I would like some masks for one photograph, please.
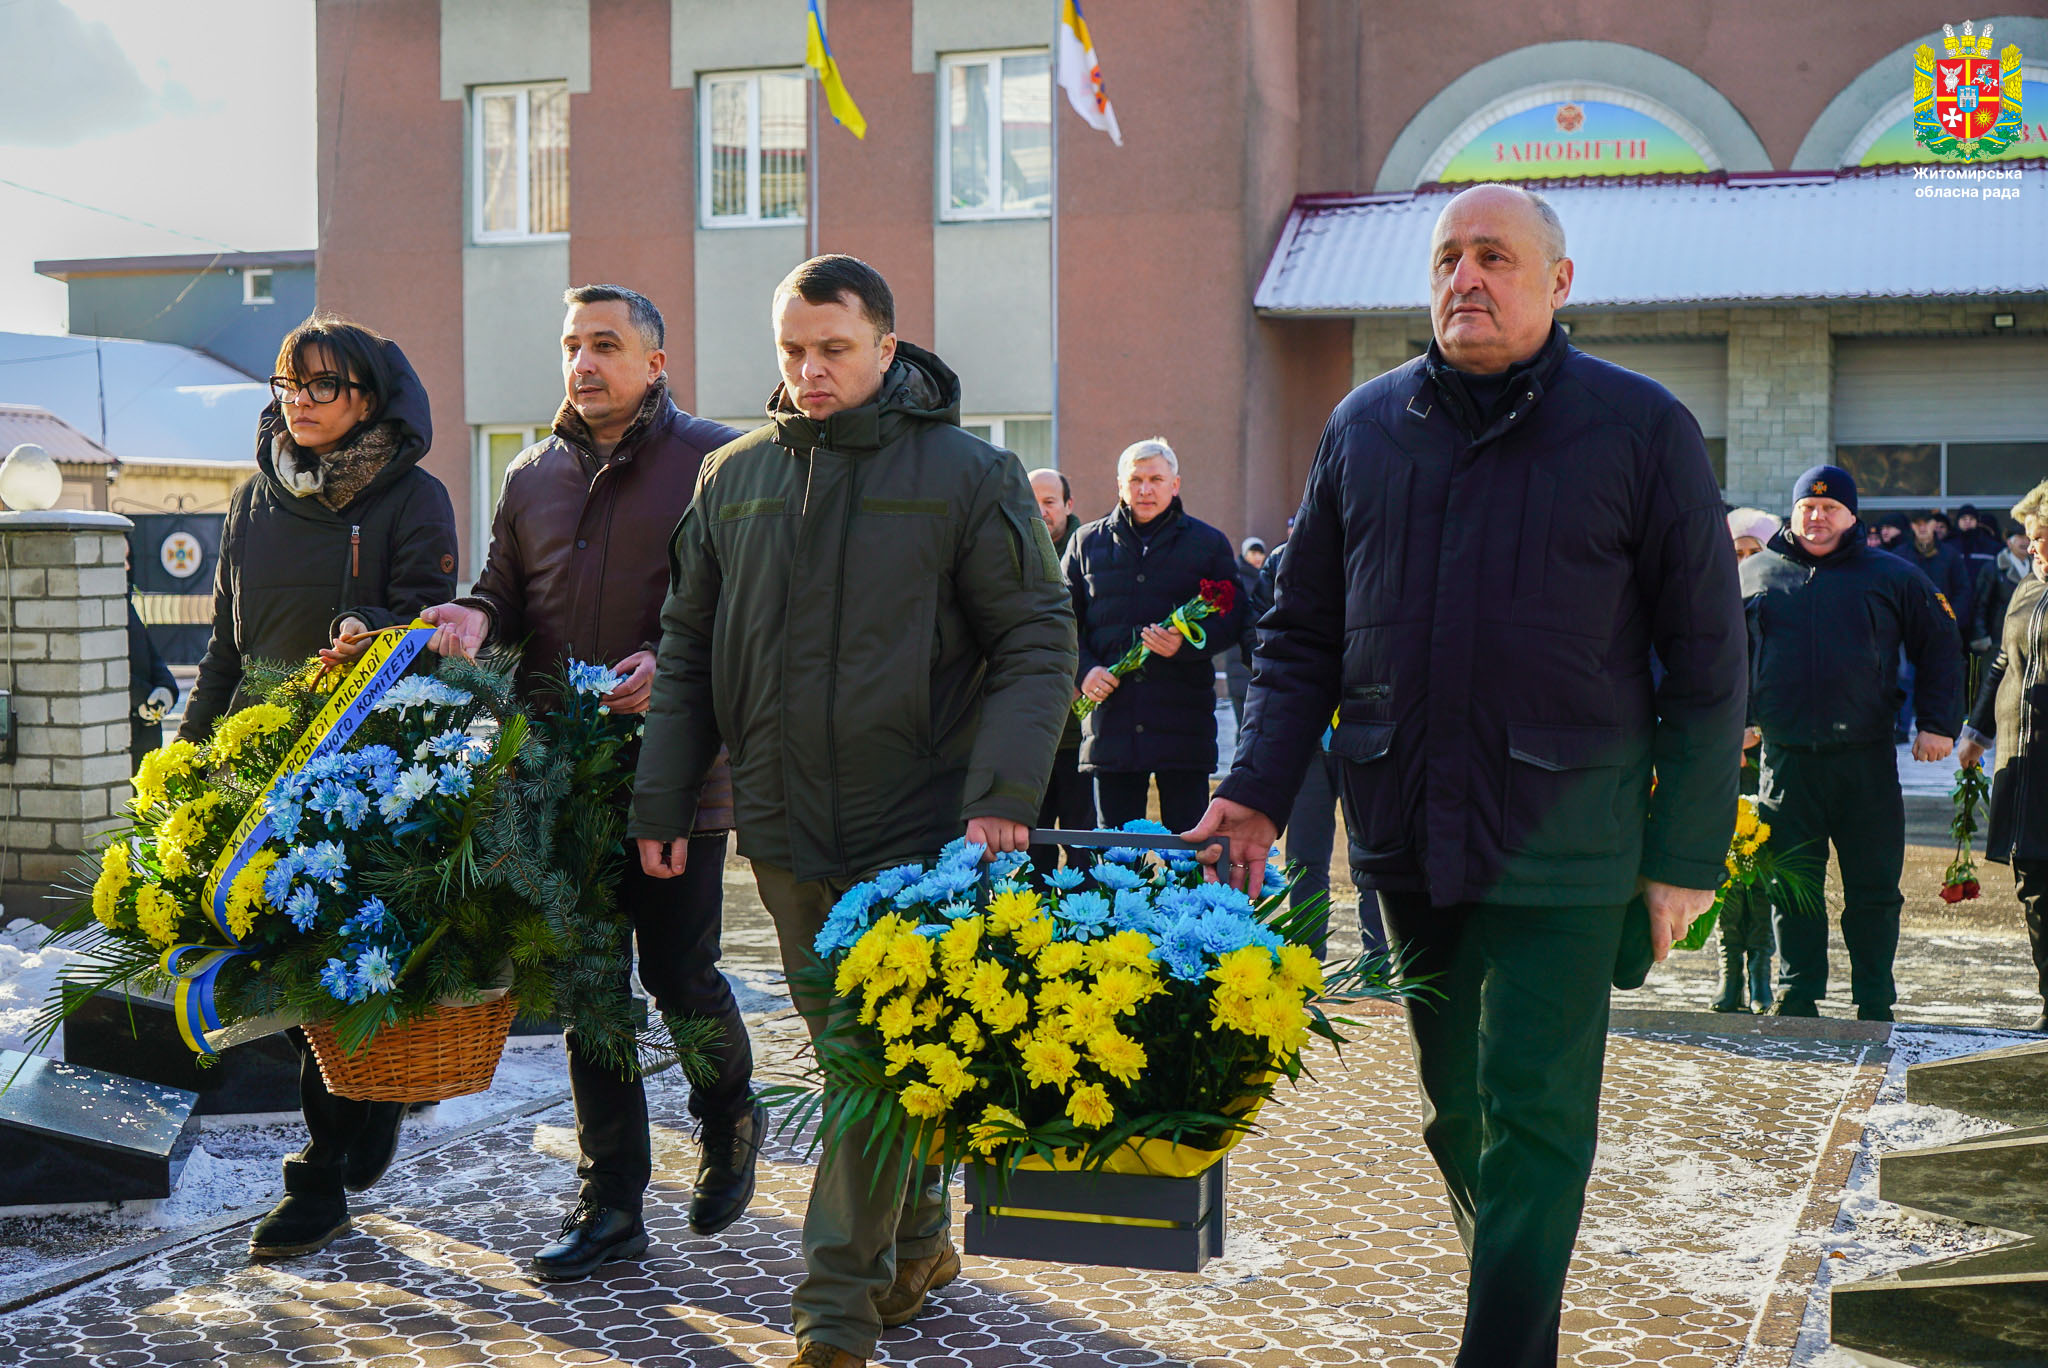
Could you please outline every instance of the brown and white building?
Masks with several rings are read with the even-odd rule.
[[[465,513],[466,572],[474,573],[503,463],[548,422],[560,398],[556,337],[564,286],[602,279],[643,289],[669,317],[668,369],[679,401],[699,414],[752,426],[776,379],[766,308],[772,283],[818,244],[871,260],[896,289],[899,333],[933,348],[962,375],[967,419],[1035,465],[1051,458],[1054,409],[1051,136],[1059,137],[1058,456],[1087,515],[1109,507],[1115,454],[1133,439],[1164,433],[1180,452],[1189,508],[1236,535],[1281,533],[1330,408],[1351,385],[1411,356],[1426,340],[1427,225],[1456,184],[1498,176],[1547,184],[1571,234],[1579,284],[1567,318],[1579,344],[1662,379],[1696,411],[1734,499],[1778,505],[1796,471],[1825,458],[1849,463],[1875,505],[2009,501],[2048,471],[2048,19],[1992,15],[1996,45],[2025,52],[2025,122],[1992,181],[1933,180],[1916,172],[1910,128],[1913,50],[1943,40],[1919,0],[1817,0],[1793,16],[1763,0],[1704,5],[1593,0],[1566,8],[1454,0],[1419,7],[1340,0],[1092,0],[1087,14],[1125,139],[1121,149],[1071,115],[1048,70],[1054,0],[837,0],[826,12],[833,50],[869,127],[861,141],[824,118],[811,146],[801,0],[318,0],[320,302],[400,339],[433,395],[438,439],[429,462]],[[2012,196],[1925,196],[1927,188],[2016,191]]]

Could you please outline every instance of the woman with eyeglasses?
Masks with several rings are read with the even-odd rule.
[[[335,632],[372,630],[408,621],[421,609],[454,596],[457,540],[452,504],[441,482],[419,466],[432,440],[428,397],[398,345],[359,325],[317,313],[284,339],[270,384],[274,399],[259,418],[256,443],[257,473],[235,490],[224,526],[216,576],[213,630],[178,738],[204,743],[219,717],[234,708],[246,660],[302,661],[327,647]],[[301,1057],[300,1091],[310,1144],[284,1162],[285,1198],[251,1233],[252,1258],[287,1257],[317,1251],[351,1227],[345,1193],[374,1184],[395,1153],[404,1104],[362,1102],[330,1094],[301,1032],[292,1032]]]
[[[454,597],[457,542],[452,504],[441,482],[419,466],[432,438],[427,394],[398,345],[359,325],[317,313],[284,338],[270,385],[274,400],[259,418],[256,441],[257,472],[231,496],[218,562],[212,635],[178,737],[203,742],[220,716],[234,709],[245,658],[302,661],[327,647],[337,627],[369,631],[410,620],[419,609]]]

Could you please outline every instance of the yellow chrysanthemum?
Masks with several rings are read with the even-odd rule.
[[[928,995],[918,1001],[914,1015],[915,1025],[920,1028],[929,1029],[937,1026],[945,1015],[945,1004],[938,995]]]
[[[989,961],[981,961],[976,963],[961,995],[973,1010],[984,1014],[1008,993],[1008,971],[1006,967]]]
[[[1081,994],[1064,1007],[1059,1014],[1058,1025],[1061,1037],[1071,1042],[1084,1042],[1107,1030],[1113,1029],[1111,1015],[1098,999]]]
[[[1015,932],[1039,912],[1041,905],[1038,893],[1028,890],[1006,889],[991,898],[988,914],[990,930],[998,934],[1010,935]]]
[[[895,974],[900,982],[913,990],[921,990],[932,978],[935,948],[931,939],[917,934],[906,927],[900,930],[890,943],[885,953],[884,967]]]
[[[1030,1013],[1030,1000],[1022,991],[1011,991],[1001,996],[979,1013],[982,1021],[995,1035],[1004,1035],[1021,1025]]]
[[[179,806],[160,826],[157,833],[156,848],[159,864],[166,878],[181,878],[193,873],[193,860],[196,850],[208,837],[207,823],[210,815],[226,803],[226,796],[218,791],[210,791]]]
[[[128,843],[124,840],[117,840],[108,846],[102,857],[101,871],[95,881],[92,894],[94,915],[103,926],[111,930],[116,926],[120,897],[132,881],[133,874]]]
[[[906,1112],[917,1119],[933,1119],[944,1115],[947,1106],[945,1096],[937,1088],[925,1083],[913,1083],[903,1090],[900,1099]]]
[[[1320,995],[1325,986],[1322,964],[1311,947],[1289,943],[1278,951],[1278,982],[1286,988],[1306,992],[1312,996]]]
[[[1125,1014],[1136,1009],[1143,1001],[1163,990],[1156,977],[1127,966],[1118,966],[1102,970],[1096,981],[1092,995],[1112,1016]]]
[[[1148,1058],[1143,1045],[1114,1029],[1099,1031],[1086,1044],[1087,1057],[1106,1074],[1126,1084],[1134,1083],[1147,1066]]]
[[[1066,1114],[1077,1125],[1099,1129],[1107,1126],[1114,1120],[1115,1112],[1101,1084],[1089,1083],[1075,1087],[1067,1101]]]
[[[963,968],[972,962],[978,950],[985,924],[983,916],[977,915],[956,920],[939,939],[939,957],[941,965],[949,970]]]
[[[835,995],[850,997],[856,988],[864,988],[880,979],[885,958],[897,938],[909,924],[892,913],[882,917],[857,940],[842,960],[835,976]],[[885,992],[894,985],[893,974],[879,991]]]
[[[137,795],[131,802],[132,809],[139,814],[167,800],[169,783],[172,779],[189,776],[193,773],[200,754],[198,746],[189,741],[176,740],[145,755],[131,781]]]
[[[1086,960],[1090,968],[1101,973],[1113,967],[1122,966],[1150,974],[1153,970],[1152,954],[1154,947],[1151,938],[1139,931],[1124,930],[1093,941],[1086,946]]]
[[[888,1039],[900,1038],[909,1034],[915,1024],[914,1001],[908,994],[901,994],[880,1007],[876,1023],[882,1035]]]
[[[884,1049],[886,1065],[884,1074],[892,1076],[900,1072],[915,1060],[916,1047],[910,1042],[903,1040],[886,1042]]]
[[[969,1127],[969,1145],[974,1152],[986,1156],[1011,1139],[1012,1135],[1003,1133],[1000,1128],[1005,1127],[1012,1128],[1012,1132],[1024,1129],[1024,1123],[1014,1112],[999,1106],[991,1105],[985,1108],[981,1118]]]
[[[1221,1029],[1230,1029],[1249,1035],[1259,1034],[1253,1013],[1253,1001],[1240,993],[1218,992],[1212,1001],[1212,1026]]]
[[[1068,941],[1048,943],[1039,954],[1036,961],[1037,972],[1046,977],[1054,978],[1070,973],[1079,968],[1084,960],[1083,947],[1080,943]]]
[[[1216,968],[1207,976],[1219,984],[1223,992],[1249,995],[1263,992],[1272,980],[1273,961],[1271,951],[1255,945],[1228,952],[1220,956]]]
[[[1024,1041],[1021,1053],[1023,1067],[1027,1077],[1034,1086],[1050,1086],[1064,1090],[1073,1077],[1079,1058],[1075,1050],[1064,1041],[1039,1033]]]
[[[158,885],[145,883],[138,889],[136,903],[137,925],[150,940],[160,947],[167,948],[177,942],[177,928],[181,915],[181,910],[172,895]]]
[[[251,740],[284,728],[291,720],[291,712],[280,706],[266,703],[252,706],[221,720],[216,727],[208,747],[208,756],[213,762],[224,763],[236,759]]]
[[[970,1015],[963,1014],[955,1018],[950,1031],[950,1040],[970,1056],[979,1053],[985,1044],[985,1038],[981,1030]]]
[[[239,940],[247,936],[257,915],[270,907],[263,891],[265,876],[278,857],[276,850],[265,848],[256,853],[230,883],[226,911],[226,917],[230,934]]]
[[[1020,952],[1028,956],[1037,956],[1051,944],[1056,928],[1053,920],[1050,916],[1039,915],[1030,919],[1016,930],[1014,940]]]
[[[969,1073],[966,1060],[943,1044],[926,1044],[918,1047],[916,1052],[919,1062],[923,1064],[933,1085],[939,1088],[949,1102],[966,1092],[983,1084]]]

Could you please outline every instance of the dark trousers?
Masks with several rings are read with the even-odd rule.
[[[1336,816],[1341,787],[1340,759],[1324,751],[1310,763],[1287,820],[1285,859],[1288,867],[1301,866],[1289,895],[1289,907],[1298,907],[1318,893],[1327,895],[1331,887],[1330,865],[1335,839]],[[1364,949],[1369,955],[1385,948],[1385,933],[1377,891],[1358,886],[1358,918]],[[1326,949],[1327,915],[1311,942],[1319,957]]]
[[[2044,1008],[2048,1008],[2048,927],[2044,927],[2044,911],[2048,911],[2048,862],[2015,861],[2016,892],[2023,909],[2037,975],[2037,986],[2044,1001]]]
[[[690,838],[685,873],[675,880],[658,880],[645,875],[630,852],[616,894],[633,925],[638,945],[641,981],[651,997],[654,1011],[664,1017],[707,1017],[719,1020],[726,1040],[712,1061],[717,1073],[712,1083],[693,1087],[688,1108],[699,1119],[744,1115],[751,1103],[752,1054],[744,1022],[729,985],[719,970],[723,875],[727,836],[723,833]],[[577,1124],[581,1197],[594,1203],[637,1211],[653,1171],[648,1112],[643,1081],[587,1057],[572,1029],[564,1035]],[[630,994],[630,978],[621,974],[616,989],[622,995]]]
[[[295,1026],[286,1032],[300,1055],[300,1103],[308,1134],[308,1146],[295,1157],[309,1166],[339,1172],[347,1158],[349,1148],[370,1126],[374,1117],[387,1126],[391,1109],[403,1109],[403,1103],[376,1103],[337,1096],[329,1091],[304,1032]]]
[[[1209,803],[1209,776],[1202,771],[1162,771],[1123,773],[1096,772],[1094,779],[1096,801],[1101,821],[1106,828],[1117,828],[1147,815],[1148,781],[1156,781],[1161,816],[1160,821],[1175,833],[1191,829],[1199,822]]]
[[[1844,881],[1843,939],[1851,962],[1851,996],[1857,1007],[1890,1009],[1896,998],[1893,968],[1899,935],[1904,844],[1904,811],[1894,748],[1886,743],[1834,751],[1802,751],[1773,746],[1765,741],[1759,807],[1788,883],[1775,895],[1780,993],[1817,1001],[1826,996],[1828,925],[1823,897],[1828,844],[1833,843]]]
[[[1457,1368],[1556,1368],[1563,1291],[1594,1157],[1612,974],[1623,923],[1622,908],[1536,908],[1475,904],[1431,908],[1424,893],[1382,892],[1387,932],[1395,953],[1414,957],[1411,973],[1430,976],[1437,994],[1408,1003],[1412,1043],[1424,1101],[1424,1138],[1443,1175],[1470,1267],[1467,1314]]]
[[[1078,746],[1056,750],[1053,766],[1039,813],[1038,825],[1041,829],[1092,830],[1096,821],[1094,788],[1089,778],[1081,774],[1078,767]],[[1040,874],[1058,867],[1060,846],[1034,846],[1031,852],[1033,866]],[[1070,863],[1087,864],[1086,852],[1082,847],[1067,848]]]

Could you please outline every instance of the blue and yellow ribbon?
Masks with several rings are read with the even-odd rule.
[[[1196,620],[1187,615],[1190,604],[1183,604],[1172,612],[1168,619],[1168,624],[1179,630],[1192,646],[1199,650],[1205,647],[1206,633]]]
[[[174,983],[174,1017],[184,1041],[197,1053],[214,1054],[204,1032],[221,1028],[213,1002],[214,983],[222,966],[247,952],[228,927],[227,903],[234,878],[275,833],[269,812],[268,796],[280,783],[312,760],[339,752],[391,686],[404,674],[434,635],[434,625],[416,619],[410,625],[379,630],[287,753],[265,788],[245,811],[205,881],[202,904],[207,917],[228,945],[181,944],[168,949],[159,962]]]

